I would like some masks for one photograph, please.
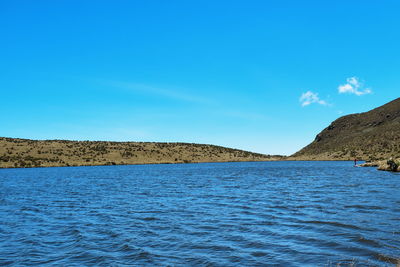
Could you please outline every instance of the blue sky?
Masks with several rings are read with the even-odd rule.
[[[400,1],[284,1],[68,1],[0,1],[0,82],[1,98],[0,136],[42,139],[191,142],[214,144],[271,154],[291,154],[311,142],[317,133],[335,119],[346,114],[366,111],[399,97],[400,72]]]

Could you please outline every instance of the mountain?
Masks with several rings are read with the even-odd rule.
[[[326,128],[318,134],[313,142],[290,157],[291,159],[304,160],[350,160],[355,158],[367,160],[372,160],[387,159],[391,157],[396,158],[400,158],[400,97],[391,102],[367,112],[348,115],[341,117],[333,122]]]
[[[264,161],[278,159],[277,157],[218,146],[186,143],[166,143],[144,142],[117,142],[93,141],[40,140],[19,139],[11,138],[0,138],[0,168],[17,167],[34,167],[67,166],[112,165],[163,163],[215,162],[246,161]]]

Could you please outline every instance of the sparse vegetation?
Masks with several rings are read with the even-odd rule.
[[[368,112],[344,116],[336,120],[319,134],[312,143],[293,155],[291,159],[308,160],[351,160],[355,158],[373,161],[400,157],[400,97],[395,100]]]
[[[0,138],[0,168],[19,167],[38,167],[61,166],[74,166],[132,164],[165,163],[219,162],[240,161],[264,161],[280,159],[282,157],[265,155],[236,149],[232,149],[213,145],[208,145],[188,143],[163,143],[141,142],[119,142],[85,141],[49,140],[42,141],[36,140],[5,138]]]

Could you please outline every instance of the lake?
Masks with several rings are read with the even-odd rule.
[[[378,171],[374,168],[354,168],[351,162],[290,162],[214,163],[79,167],[38,168],[24,169],[0,169],[0,265],[51,265],[80,266],[85,265],[108,266],[259,266],[271,265],[292,266],[329,266],[357,264],[363,266],[394,266],[400,257],[400,174]]]

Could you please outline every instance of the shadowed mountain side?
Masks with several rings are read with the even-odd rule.
[[[15,167],[38,167],[61,166],[80,166],[103,165],[143,164],[162,163],[179,163],[202,162],[257,161],[278,160],[280,156],[272,156],[212,145],[184,143],[127,142],[87,141],[44,140],[13,139],[15,138],[0,138],[0,168]]]
[[[322,132],[318,134],[313,142],[290,157],[289,159],[304,160],[351,160],[355,158],[369,160],[386,159],[392,157],[400,157],[400,97],[388,103],[368,112],[348,115],[341,117],[333,122],[326,128]]]

